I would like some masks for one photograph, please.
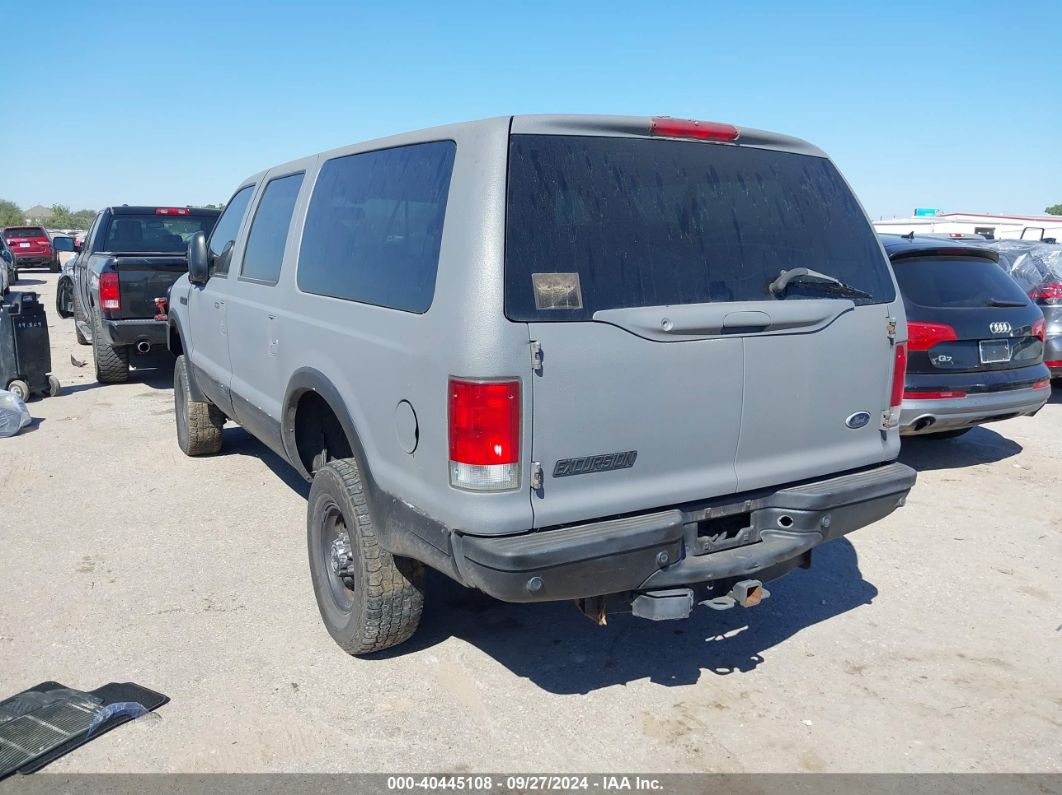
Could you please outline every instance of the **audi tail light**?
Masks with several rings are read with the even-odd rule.
[[[455,487],[478,491],[497,491],[517,488],[520,482],[520,448],[521,420],[520,381],[516,379],[482,381],[451,378],[449,382],[448,417],[450,483]]]
[[[956,341],[958,337],[954,328],[946,324],[908,321],[908,346],[911,351],[927,351],[939,343],[951,341]]]
[[[1046,324],[1044,318],[1040,318],[1033,324],[1031,336],[1038,338],[1041,342],[1045,342],[1046,338]]]

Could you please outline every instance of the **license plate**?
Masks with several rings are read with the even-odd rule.
[[[22,242],[17,245],[21,248],[28,248],[32,245],[31,244],[27,242]]]
[[[1012,356],[1010,345],[1008,340],[987,340],[979,342],[980,356],[980,360],[982,364],[1002,363],[1009,362]]]

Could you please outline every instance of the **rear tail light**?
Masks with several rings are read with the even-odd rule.
[[[898,407],[902,404],[903,390],[907,364],[907,347],[904,343],[896,344],[894,358],[894,368],[890,404],[890,408]]]
[[[155,211],[156,215],[177,215],[179,216],[188,215],[190,211],[186,208],[157,208]]]
[[[731,142],[737,140],[740,134],[739,130],[732,125],[721,123],[680,119],[674,119],[670,117],[652,117],[649,134],[654,136],[688,138],[703,140],[726,141]]]
[[[100,275],[99,282],[99,295],[100,305],[102,309],[112,311],[120,310],[121,306],[119,282],[119,278],[117,272],[108,272]]]
[[[1045,361],[1044,364],[1050,368],[1062,368],[1062,359],[1057,361]]]
[[[908,321],[908,346],[911,351],[926,351],[940,343],[950,341],[956,341],[958,337],[953,327],[944,324]]]
[[[1032,386],[1033,389],[1045,389],[1050,387],[1050,380],[1051,379],[1047,378],[1034,382]]]
[[[915,389],[904,391],[903,397],[907,399],[918,400],[952,399],[959,398],[965,398],[968,394],[963,390],[924,390]]]
[[[1047,303],[1062,300],[1062,283],[1054,282],[1046,282],[1033,288],[1029,293],[1029,298],[1037,302],[1043,302]]]
[[[1046,324],[1044,318],[1039,318],[1032,326],[1032,336],[1038,339],[1042,342],[1044,342],[1046,338]]]
[[[494,491],[518,488],[520,481],[520,434],[521,424],[520,383],[519,379],[488,381],[453,379],[449,380],[449,461],[451,486],[478,491]]]

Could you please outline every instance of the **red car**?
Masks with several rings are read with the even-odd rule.
[[[33,226],[3,228],[3,235],[14,255],[19,269],[38,267],[46,267],[53,271],[58,271],[59,269],[51,241],[43,227]]]

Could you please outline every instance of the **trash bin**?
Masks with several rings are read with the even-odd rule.
[[[50,374],[51,366],[50,343],[45,309],[34,292],[10,293],[6,300],[0,302],[0,388],[7,389],[26,401],[34,394],[45,396],[59,395],[60,387],[59,380]]]

